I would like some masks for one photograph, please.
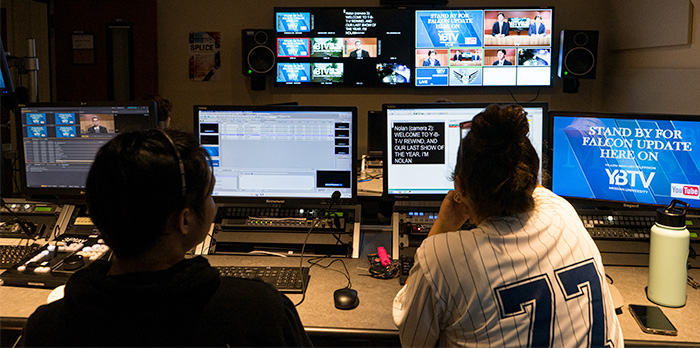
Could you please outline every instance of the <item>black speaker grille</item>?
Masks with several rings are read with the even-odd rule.
[[[276,59],[275,54],[271,49],[266,46],[256,46],[249,52],[247,61],[251,69],[254,72],[258,74],[263,74],[268,72],[272,70]]]
[[[584,47],[578,47],[573,49],[566,53],[564,60],[565,67],[572,75],[577,76],[584,75],[591,71],[595,66],[595,55],[591,51]]]

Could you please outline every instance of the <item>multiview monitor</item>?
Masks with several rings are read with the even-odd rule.
[[[155,103],[143,102],[99,102],[77,103],[41,103],[21,105],[17,127],[21,157],[21,185],[29,196],[45,196],[49,197],[78,196],[83,195],[86,178],[97,151],[106,143],[117,134],[134,130],[143,130],[155,128],[157,124],[157,119]]]
[[[196,105],[194,109],[195,125],[201,144],[210,155],[216,180],[213,195],[218,202],[247,203],[263,203],[279,205],[292,205],[296,203],[319,203],[329,201],[335,191],[340,193],[340,203],[350,204],[356,202],[356,148],[357,107],[290,106],[286,105],[262,106],[214,106]]]
[[[412,26],[413,11],[405,9],[369,7],[307,7],[303,8],[275,8],[275,23],[277,35],[277,51],[276,86],[403,86],[410,87],[413,81]]]
[[[415,74],[415,86],[421,87],[496,86],[552,86],[552,34],[554,26],[554,8],[521,7],[523,8],[509,8],[435,9],[415,11],[415,43],[414,52]]]
[[[551,111],[550,118],[552,146],[551,151],[551,163],[552,191],[582,205],[630,208],[667,206],[673,199],[682,200],[695,209],[700,208],[700,152],[697,147],[700,134],[700,116],[657,114],[615,114]]]
[[[485,109],[490,103],[428,103],[426,104],[384,104],[383,109],[386,115],[386,148],[384,152],[384,192],[388,198],[400,200],[441,200],[448,191],[455,188],[451,177],[454,170],[461,139],[467,134],[472,118]],[[547,111],[547,103],[520,103],[528,115],[529,127],[529,138],[541,159]]]

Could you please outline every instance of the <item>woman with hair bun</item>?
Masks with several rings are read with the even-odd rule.
[[[623,347],[623,337],[612,301],[599,251],[571,205],[565,200],[538,184],[539,158],[528,137],[529,128],[526,111],[516,105],[502,107],[491,105],[473,118],[470,131],[461,143],[453,176],[455,190],[448,193],[442,202],[437,219],[428,236],[416,252],[409,280],[396,296],[393,307],[394,320],[399,329],[402,346],[409,347],[460,346],[554,347]],[[470,230],[460,229],[468,220],[477,227]]]

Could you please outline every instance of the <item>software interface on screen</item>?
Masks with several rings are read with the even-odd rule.
[[[283,86],[335,85],[357,86],[361,85],[384,86],[410,86],[412,82],[412,43],[410,39],[412,28],[411,24],[413,12],[405,9],[381,8],[319,8],[275,8],[275,19],[277,35],[277,68],[276,85]]]
[[[450,179],[455,167],[460,141],[468,133],[469,123],[486,106],[461,107],[391,106],[385,107],[387,118],[387,158],[384,176],[388,195],[433,195],[444,194],[453,189],[455,184]],[[529,138],[541,159],[545,106],[530,107],[525,107],[530,127]]]
[[[300,198],[329,198],[337,189],[341,194],[341,198],[353,198],[353,137],[355,108],[346,108],[342,110],[256,111],[231,109],[223,110],[198,110],[200,142],[211,156],[216,182],[213,195],[223,197],[277,197]]]
[[[55,106],[47,105],[37,106],[29,105],[21,107],[21,132],[23,147],[25,182],[28,188],[66,189],[84,188],[87,175],[98,149],[118,133],[140,129],[148,129],[152,122],[149,106]]]
[[[536,9],[522,9],[416,10],[415,16],[415,86],[550,86],[552,82],[552,51],[553,9]]]
[[[674,199],[680,199],[695,208],[700,207],[700,152],[696,150],[700,129],[700,122],[696,116],[632,115],[581,114],[569,113],[552,113],[552,188],[555,193],[568,197],[660,205],[667,205]]]

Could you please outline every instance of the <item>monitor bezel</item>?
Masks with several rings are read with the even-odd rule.
[[[554,85],[554,79],[556,75],[557,67],[554,65],[559,63],[554,57],[559,54],[559,47],[554,43],[558,43],[558,35],[555,35],[555,28],[556,12],[554,6],[536,6],[510,6],[496,7],[492,6],[478,7],[467,6],[447,7],[440,7],[436,8],[430,7],[418,7],[414,9],[413,28],[413,38],[414,50],[418,49],[416,46],[416,11],[438,11],[442,10],[451,11],[456,11],[465,10],[470,11],[474,10],[491,11],[517,11],[540,10],[547,10],[551,11],[551,20],[550,47],[552,58],[549,66],[550,70],[550,75],[549,84],[537,85],[487,85],[439,86],[419,86],[415,85],[418,66],[414,65],[413,73],[414,77],[413,88],[430,90],[435,89],[456,90],[473,89],[516,88],[520,89],[535,88],[552,88]],[[514,46],[488,46],[492,49],[503,48],[511,48]],[[488,48],[485,44],[481,46],[484,51]],[[485,35],[486,27],[484,27],[484,37]],[[535,46],[525,46],[529,48]]]
[[[553,163],[553,146],[554,116],[571,117],[612,118],[631,119],[654,120],[665,120],[694,121],[700,123],[700,115],[684,114],[665,114],[643,113],[620,113],[594,112],[558,111],[554,110],[549,112],[548,117],[548,128],[547,132],[548,146],[544,149],[543,156],[548,156],[547,167],[547,172],[549,175],[548,189],[552,189],[554,172]],[[633,210],[652,211],[662,207],[666,207],[666,205],[653,204],[647,203],[637,203],[622,201],[593,198],[586,198],[561,195],[577,209],[616,210]],[[690,207],[687,212],[700,213],[700,207]]]
[[[541,151],[543,159],[546,155],[546,146],[549,142],[547,132],[549,128],[548,121],[548,102],[472,102],[445,103],[437,102],[435,103],[409,103],[383,104],[382,110],[384,114],[387,129],[387,133],[390,128],[387,113],[387,109],[425,109],[448,108],[479,108],[484,109],[488,106],[494,104],[501,106],[514,105],[518,105],[524,108],[542,107],[542,147]],[[383,153],[383,170],[384,174],[382,199],[392,201],[441,201],[445,196],[445,194],[388,194],[388,187],[389,183],[388,176],[388,147],[390,139],[387,136]],[[541,174],[543,183],[548,175],[542,157],[541,160]]]
[[[62,107],[74,108],[89,107],[102,107],[113,106],[118,107],[141,106],[149,106],[149,129],[153,129],[157,128],[157,107],[155,102],[143,101],[100,101],[98,102],[44,102],[20,104],[17,109],[14,121],[18,146],[17,147],[20,168],[19,173],[19,182],[21,189],[23,195],[33,199],[40,199],[52,201],[77,202],[82,202],[85,197],[85,188],[28,187],[27,184],[25,154],[22,127],[22,108],[31,107],[43,108]]]
[[[199,111],[270,111],[275,112],[296,111],[294,112],[303,111],[316,112],[320,111],[341,112],[351,112],[352,116],[351,137],[351,189],[352,197],[342,197],[334,204],[347,205],[352,205],[357,203],[357,177],[358,171],[357,164],[357,156],[358,108],[355,106],[314,106],[292,105],[193,105],[193,125],[194,133],[199,143],[200,138],[199,115]],[[214,200],[217,204],[248,205],[279,207],[289,207],[327,205],[331,203],[331,197],[317,198],[276,197],[272,196],[260,197],[238,196],[213,196]]]

